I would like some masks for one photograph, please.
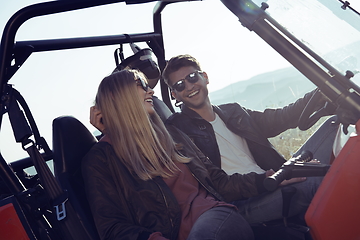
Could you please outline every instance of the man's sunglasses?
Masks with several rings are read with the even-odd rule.
[[[171,87],[172,89],[177,91],[180,92],[184,90],[185,88],[185,80],[186,80],[190,83],[196,83],[199,79],[200,74],[204,73],[203,72],[198,70],[196,71],[191,73],[185,77],[185,78],[178,81]]]
[[[150,87],[148,84],[143,78],[139,77],[135,80],[137,84],[137,85],[142,87],[143,88],[146,93]]]

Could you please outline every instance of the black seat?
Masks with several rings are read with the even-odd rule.
[[[81,171],[81,161],[85,155],[97,141],[96,139],[82,123],[75,118],[70,116],[57,117],[53,122],[53,145],[54,167],[55,176],[63,189],[68,191],[68,198],[88,236],[84,236],[84,239],[95,240],[99,239],[88,202],[86,196]]]
[[[172,113],[166,104],[161,100],[155,96],[153,96],[153,98],[154,108],[157,113],[160,117],[163,122],[167,121],[166,120]]]

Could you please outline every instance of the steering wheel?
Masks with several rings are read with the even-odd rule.
[[[319,103],[324,97],[324,96],[319,89],[316,89],[309,101],[303,110],[301,114],[298,122],[298,126],[300,130],[306,130],[308,129],[316,123],[322,116],[326,116],[327,115],[335,110],[334,108],[335,106],[327,101],[325,103],[323,107],[317,110],[316,111],[316,107]]]

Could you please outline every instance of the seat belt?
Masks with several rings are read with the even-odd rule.
[[[35,168],[39,176],[40,181],[44,188],[46,193],[47,193],[57,221],[56,224],[59,231],[62,236],[62,239],[73,240],[84,239],[90,239],[90,238],[85,231],[78,218],[76,213],[71,204],[68,200],[68,196],[67,192],[62,189],[43,158],[39,151],[31,140],[26,142],[23,147],[28,153],[33,162]]]
[[[6,102],[7,111],[9,115],[10,122],[13,129],[16,142],[21,142],[23,148],[29,155],[32,161],[42,185],[49,200],[49,204],[54,207],[51,216],[55,216],[56,221],[52,221],[50,225],[56,225],[55,231],[64,239],[70,240],[87,239],[92,239],[87,234],[70,202],[68,200],[67,191],[62,189],[40,152],[38,148],[42,148],[46,151],[51,151],[45,141],[38,132],[35,122],[29,109],[19,92],[14,89],[9,84],[7,87],[8,94],[8,98]],[[41,141],[40,145],[29,139],[33,134],[35,132],[35,140]],[[18,100],[26,114],[27,120],[25,117],[18,104]],[[31,129],[28,123],[28,119],[29,121],[32,128]]]

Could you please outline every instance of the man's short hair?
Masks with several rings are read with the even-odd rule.
[[[184,67],[191,66],[200,71],[201,71],[200,63],[193,57],[192,56],[188,54],[183,54],[185,55],[180,55],[173,57],[168,61],[166,66],[164,70],[163,71],[162,75],[165,82],[169,87],[171,87],[169,81],[170,81],[169,76],[171,74],[174,72],[178,71],[180,68]]]

